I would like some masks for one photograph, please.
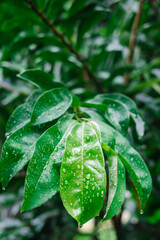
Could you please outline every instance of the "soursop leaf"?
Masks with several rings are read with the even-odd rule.
[[[103,143],[110,147],[112,150],[116,152],[118,157],[122,162],[129,174],[136,188],[141,204],[141,209],[143,209],[148,199],[152,189],[152,181],[151,176],[147,167],[144,161],[140,155],[129,143],[119,132],[115,130],[107,124],[103,122],[98,121],[94,121],[99,125],[101,133],[101,138]]]
[[[25,186],[24,199],[21,211],[26,210],[30,210],[39,206],[45,202],[49,199],[59,191],[60,172],[60,168],[65,148],[65,140],[69,130],[73,127],[76,121],[72,119],[74,115],[68,115],[63,117],[58,121],[56,125],[53,126],[43,133],[43,134],[38,140],[35,146],[35,150],[29,164],[25,181]]]
[[[124,135],[126,135],[128,130],[129,122],[129,114],[127,108],[122,104],[121,103],[111,99],[103,98],[96,98],[96,97],[92,99],[82,103],[83,106],[95,108],[97,109],[105,112],[105,117],[112,126],[113,126],[120,132]]]
[[[29,122],[26,125],[17,130],[12,134],[8,137],[4,144],[2,149],[2,153],[0,161],[0,181],[4,189],[8,184],[8,183],[14,175],[24,167],[28,162],[32,156],[34,151],[35,144],[36,142],[43,132],[44,129],[39,129],[41,128],[31,126]]]
[[[78,221],[81,225],[85,223],[94,217],[98,215],[102,207],[104,197],[106,189],[106,174],[104,166],[104,159],[102,149],[97,134],[91,124],[86,122],[77,122],[70,132],[66,140],[66,146],[61,168],[60,179],[60,192],[61,196],[64,206],[70,215]]]
[[[130,116],[133,120],[134,121],[137,134],[139,137],[140,139],[144,134],[144,122],[141,117],[139,113],[136,105],[134,101],[130,98],[122,94],[117,93],[114,93],[110,94],[100,94],[96,96],[96,99],[110,99],[115,100],[119,102],[125,106],[128,109]]]
[[[39,97],[34,106],[33,112],[31,117],[31,121],[32,125],[36,125],[44,123],[49,122],[58,118],[64,114],[70,106],[72,102],[72,97],[68,89],[66,88],[56,88],[46,92]]]
[[[116,153],[109,147],[106,144],[102,143],[102,146],[105,151],[107,155],[108,162],[109,182],[109,190],[107,203],[105,217],[104,215],[103,221],[112,218],[119,210],[122,206],[125,198],[126,185],[126,181],[125,170],[124,166]]]
[[[54,88],[63,87],[63,84],[58,82],[54,82],[53,80],[53,76],[48,73],[47,73],[40,69],[30,69],[32,70],[28,70],[21,72],[23,73],[18,74],[17,76],[22,79],[32,83],[34,85],[39,88],[43,91],[49,90]]]

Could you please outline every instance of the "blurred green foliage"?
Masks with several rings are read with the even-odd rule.
[[[156,0],[145,0],[143,6],[143,10],[137,35],[137,39],[132,64],[126,64],[129,48],[129,44],[134,18],[138,8],[139,1],[135,0],[55,0],[35,0],[33,1],[57,27],[72,44],[77,51],[83,54],[92,71],[97,77],[104,91],[108,93],[119,92],[127,95],[136,101],[142,116],[146,123],[146,132],[142,140],[138,140],[135,132],[131,127],[127,138],[137,149],[143,157],[149,167],[153,181],[153,191],[142,216],[138,212],[135,195],[132,189],[132,183],[128,180],[127,185],[128,189],[120,223],[119,239],[153,240],[159,239],[160,233],[160,136],[160,37],[160,2]],[[82,99],[95,96],[98,92],[84,71],[81,64],[31,9],[25,0],[21,1],[1,0],[0,5],[0,110],[0,148],[5,139],[5,131],[6,123],[10,115],[17,106],[25,101],[29,95],[37,88],[16,76],[25,69],[39,68],[53,75],[55,81],[62,83]],[[41,207],[29,212],[19,213],[22,201],[24,180],[24,170],[10,182],[6,192],[0,191],[0,239],[5,240],[40,239],[38,240],[62,239],[66,240],[71,239],[79,240],[96,239],[115,239],[115,234],[112,226],[111,230],[106,229],[96,223],[94,233],[88,234],[78,232],[76,223],[65,211],[58,195]],[[126,87],[124,76],[127,72],[129,76],[129,83]]]

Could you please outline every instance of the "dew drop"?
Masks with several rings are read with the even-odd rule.
[[[145,212],[141,209],[140,212],[141,215]]]
[[[80,165],[77,165],[77,168],[80,169]]]
[[[90,179],[90,174],[89,174],[85,177],[88,179]]]

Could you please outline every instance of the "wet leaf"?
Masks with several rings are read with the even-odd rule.
[[[30,119],[35,102],[36,101],[32,102],[25,103],[21,105],[17,108],[15,110],[10,117],[7,123],[6,131],[6,135],[8,135],[14,132],[25,125],[29,122],[30,122]]]
[[[76,219],[81,225],[88,221],[92,218],[98,215],[102,207],[104,197],[106,189],[106,175],[104,167],[104,160],[101,146],[97,134],[90,123],[84,122],[78,123],[78,122],[71,131],[67,138],[66,143],[66,147],[61,168],[60,185],[60,190],[61,196],[64,206],[70,215]]]
[[[38,128],[37,128],[30,126],[30,123],[27,123],[26,125],[16,131],[8,137],[3,146],[1,159],[0,160],[0,180],[2,184],[3,187],[6,187],[11,178],[26,165],[32,156],[33,155],[35,143],[42,133],[42,131]]]
[[[107,124],[103,122],[98,121],[98,122],[95,120],[99,126],[100,127],[102,142],[107,145],[114,151],[116,152],[119,159],[121,160],[129,174],[136,188],[141,204],[141,208],[144,208],[145,204],[149,197],[150,193],[152,189],[152,180],[148,169],[144,161],[137,151],[134,149],[122,135],[112,128]]]
[[[102,146],[105,151],[107,155],[108,162],[109,180],[109,191],[107,203],[105,216],[104,216],[103,220],[107,220],[113,217],[118,211],[121,208],[125,198],[126,184],[125,169],[117,154],[109,147],[105,144],[103,142]]]
[[[96,100],[97,98],[102,99],[106,99],[106,98],[118,101],[119,102],[125,106],[128,109],[129,113],[129,114],[133,120],[135,124],[136,130],[137,133],[140,138],[144,135],[144,122],[138,112],[137,106],[136,105],[134,101],[128,97],[122,94],[116,93],[112,93],[114,94],[101,94],[96,96]]]
[[[73,115],[69,115],[61,118],[57,123],[57,124],[48,129],[39,139],[36,144],[34,153],[30,161],[27,172],[25,183],[25,188],[24,199],[21,211],[25,210],[29,210],[39,206],[45,202],[49,199],[59,191],[60,168],[65,148],[65,139],[70,128],[72,128],[76,120],[72,120]]]
[[[124,135],[127,133],[129,124],[129,114],[126,107],[120,103],[114,100],[110,99],[99,98],[95,98],[84,102],[83,101],[83,106],[92,107],[101,110],[105,112],[105,118],[119,131]]]
[[[44,93],[37,101],[34,107],[33,112],[31,117],[31,121],[32,125],[36,125],[51,121],[58,118],[64,114],[70,106],[72,102],[72,98],[68,89],[64,88],[55,88]]]
[[[53,76],[48,73],[44,72],[43,70],[37,69],[30,69],[32,70],[28,70],[21,72],[23,73],[18,74],[18,77],[22,79],[30,82],[36,86],[37,87],[44,91],[49,90],[53,88],[61,87],[64,85],[58,82],[54,82],[53,80]]]

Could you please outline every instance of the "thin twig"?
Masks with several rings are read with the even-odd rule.
[[[102,93],[103,91],[103,90],[100,83],[99,84],[98,80],[94,74],[93,74],[88,65],[85,61],[83,56],[75,50],[71,43],[66,39],[62,32],[60,32],[54,24],[54,23],[50,21],[44,13],[39,9],[37,7],[32,1],[33,0],[26,0],[26,1],[30,6],[32,9],[40,18],[52,31],[59,39],[67,48],[71,53],[75,55],[75,56],[82,64],[84,69],[88,75],[89,77],[94,83],[98,91],[98,92]]]
[[[136,43],[137,33],[140,21],[140,20],[142,13],[143,6],[144,0],[140,0],[139,3],[138,11],[137,12],[134,19],[132,31],[129,44],[129,52],[127,60],[127,64],[131,64],[133,59],[135,45]],[[126,74],[125,77],[125,85],[128,85],[129,81],[129,74]]]

